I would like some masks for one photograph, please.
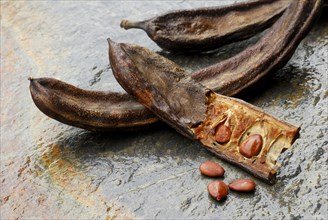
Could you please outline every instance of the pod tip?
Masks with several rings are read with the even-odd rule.
[[[33,78],[32,77],[28,77],[29,82],[30,81],[33,81]]]
[[[111,47],[117,44],[117,43],[110,38],[107,38],[107,40],[109,47]]]
[[[128,29],[135,28],[140,29],[144,29],[145,31],[146,27],[146,23],[145,23],[146,21],[133,22],[133,21],[126,20],[122,20],[120,24],[120,27],[126,29],[126,30]]]
[[[127,20],[122,20],[120,24],[120,27],[125,29],[129,29],[128,28],[129,21]]]
[[[110,39],[112,38],[107,38],[107,42],[110,44],[114,42]]]

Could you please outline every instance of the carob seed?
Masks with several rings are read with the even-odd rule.
[[[200,165],[199,169],[201,173],[202,174],[206,176],[213,177],[219,177],[224,175],[225,171],[223,167],[218,164],[214,162],[208,161],[206,161]]]
[[[210,195],[214,198],[219,201],[223,199],[228,195],[229,189],[227,185],[222,181],[214,181],[208,184],[208,191]]]
[[[261,150],[263,145],[263,141],[262,136],[258,134],[255,134],[250,136],[240,144],[239,151],[242,155],[248,158],[250,158],[259,154]]]
[[[229,184],[229,188],[232,190],[242,192],[249,192],[255,190],[256,185],[254,181],[250,179],[238,179],[240,180],[236,180],[230,183]]]
[[[215,135],[215,139],[217,142],[222,144],[228,142],[230,139],[232,133],[229,127],[222,123],[217,126]]]

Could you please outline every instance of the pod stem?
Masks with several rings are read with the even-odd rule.
[[[129,29],[134,28],[139,29],[143,29],[143,31],[146,27],[145,26],[145,21],[135,21],[137,22],[126,20],[122,20],[120,24],[120,27],[126,29],[126,30]]]

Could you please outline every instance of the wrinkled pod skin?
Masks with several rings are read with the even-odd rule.
[[[209,67],[192,73],[191,76],[194,80],[219,93],[225,95],[230,96],[234,95],[253,84],[262,77],[271,72],[276,70],[281,67],[287,62],[294,52],[299,43],[310,29],[313,22],[316,16],[319,12],[321,1],[315,1],[315,5],[304,1],[302,9],[293,3],[285,13],[268,31],[258,43],[235,56],[231,58]],[[159,120],[152,113],[139,104],[130,96],[126,94],[121,95],[117,94],[106,93],[108,103],[114,111],[112,112],[100,107],[97,111],[102,125],[87,120],[76,112],[72,115],[50,106],[56,105],[51,97],[52,92],[57,92],[55,87],[53,91],[51,82],[46,88],[40,89],[42,85],[36,82],[44,79],[35,79],[31,81],[30,89],[32,97],[37,107],[45,114],[54,119],[69,125],[95,131],[101,131],[116,130],[116,127],[127,129],[141,128],[149,125]],[[82,95],[75,97],[75,108],[82,109],[86,108],[83,101],[77,97],[88,97],[96,106],[98,101],[92,98],[93,93],[83,90],[77,89]],[[63,103],[69,103],[70,89],[66,89],[62,85],[61,98]],[[121,56],[122,50],[118,47],[110,47],[111,56]],[[85,114],[85,118],[92,118],[92,115]],[[162,58],[164,63],[168,59]],[[261,53],[261,57],[256,55]],[[63,83],[63,85],[73,86]],[[51,112],[56,110],[56,114]],[[276,45],[277,41],[281,43]],[[272,41],[273,37],[276,41]],[[91,113],[87,110],[83,111]]]
[[[158,44],[158,46],[167,51],[182,53],[183,52],[199,52],[217,49],[221,46],[251,37],[270,26],[273,22],[279,18],[290,2],[290,0],[260,0],[255,1],[249,1],[226,6],[174,11],[145,21],[135,22],[124,20],[121,23],[121,27],[125,29],[130,29],[135,28],[144,30],[152,40]]]
[[[161,56],[142,47],[125,44],[117,44],[109,40],[110,45],[110,59],[114,76],[123,88],[129,93],[136,97],[138,101],[150,110],[162,120],[184,136],[199,142],[207,149],[214,153],[220,158],[239,166],[261,179],[269,183],[275,183],[277,170],[279,166],[276,162],[281,152],[289,148],[298,135],[299,128],[278,119],[243,101],[217,94],[196,82],[182,69],[177,67],[175,63],[168,61],[163,64]],[[260,153],[249,158],[239,152],[239,146],[253,134],[261,135],[263,142]],[[223,123],[231,132],[230,138],[222,143],[216,141],[217,132],[222,131],[216,128]],[[111,51],[115,50],[122,50],[119,56]]]

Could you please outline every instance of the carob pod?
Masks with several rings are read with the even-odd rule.
[[[83,90],[61,81],[51,78],[29,78],[30,82],[30,91],[34,102],[39,109],[48,116],[61,122],[70,125],[93,131],[103,131],[123,129],[128,129],[142,127],[146,124],[154,123],[157,119],[151,112],[136,102],[131,96],[126,93],[101,92],[93,91]]]
[[[271,183],[275,182],[277,170],[279,166],[276,161],[282,151],[289,148],[294,141],[298,134],[299,128],[285,122],[279,120],[255,107],[240,100],[223,96],[213,92],[202,85],[196,82],[182,69],[177,67],[175,63],[165,60],[163,63],[163,58],[143,47],[126,44],[117,44],[109,39],[110,50],[109,54],[113,72],[120,85],[129,93],[135,96],[139,102],[149,109],[161,119],[185,136],[198,141],[206,148],[214,153],[219,157],[243,168],[259,178]],[[260,152],[256,155],[249,158],[244,156],[240,152],[241,143],[254,134],[260,135],[263,139]],[[224,143],[218,143],[216,140],[216,128],[223,123],[232,131],[228,141]],[[121,53],[116,52],[121,49]]]
[[[254,83],[269,72],[277,69],[284,65],[292,55],[299,43],[310,29],[315,19],[319,12],[322,1],[317,0],[310,3],[306,1],[298,3],[295,1],[278,21],[268,31],[258,43],[235,56],[212,66],[195,72],[191,74],[192,78],[209,88],[224,95],[231,96]],[[37,84],[37,80],[32,80],[30,86],[31,94],[35,103],[41,111],[52,118],[72,126],[84,128],[90,130],[105,131],[115,129],[119,125],[124,125],[124,128],[132,128],[144,126],[148,126],[157,121],[156,117],[138,103],[131,97],[126,94],[121,95],[108,93],[105,95],[112,109],[116,109],[113,113],[103,108],[97,110],[102,125],[83,119],[93,117],[90,111],[84,111],[86,113],[83,118],[76,112],[72,115],[60,110],[52,109],[55,104],[51,94],[56,92],[57,88],[52,89],[51,84],[47,84],[47,88],[41,89],[34,88]],[[83,95],[74,97],[75,102],[74,105],[76,109],[85,109],[84,101],[78,97],[83,97],[93,101],[95,105],[103,104],[93,97],[93,93],[85,92],[85,90],[79,90]],[[63,103],[69,103],[71,99],[63,100],[70,97],[70,90],[62,86],[61,97]],[[116,51],[112,48],[112,53],[119,53],[120,50]],[[56,111],[56,114],[52,114],[51,111]],[[257,54],[262,54],[262,56],[257,56]],[[114,101],[109,101],[114,97]],[[64,83],[63,85],[72,86]],[[265,50],[266,53],[260,52]],[[49,103],[46,105],[41,103]],[[114,117],[114,121],[110,118]],[[112,114],[117,116],[110,116]]]
[[[205,86],[221,94],[229,94],[233,95],[248,87],[269,73],[283,67],[289,60],[294,53],[301,40],[307,35],[322,8],[323,0],[294,0],[288,7],[284,13],[258,42],[235,56],[226,60],[195,72],[193,73],[193,77],[196,81],[200,82]],[[227,84],[230,86],[223,86]]]
[[[175,52],[191,52],[212,50],[224,45],[230,43],[251,37],[263,30],[273,23],[283,12],[291,1],[289,0],[260,0],[255,1],[249,1],[226,6],[174,11],[148,20],[137,22],[126,20],[121,21],[121,27],[125,29],[135,28],[144,30],[152,40],[158,44],[162,49]]]

